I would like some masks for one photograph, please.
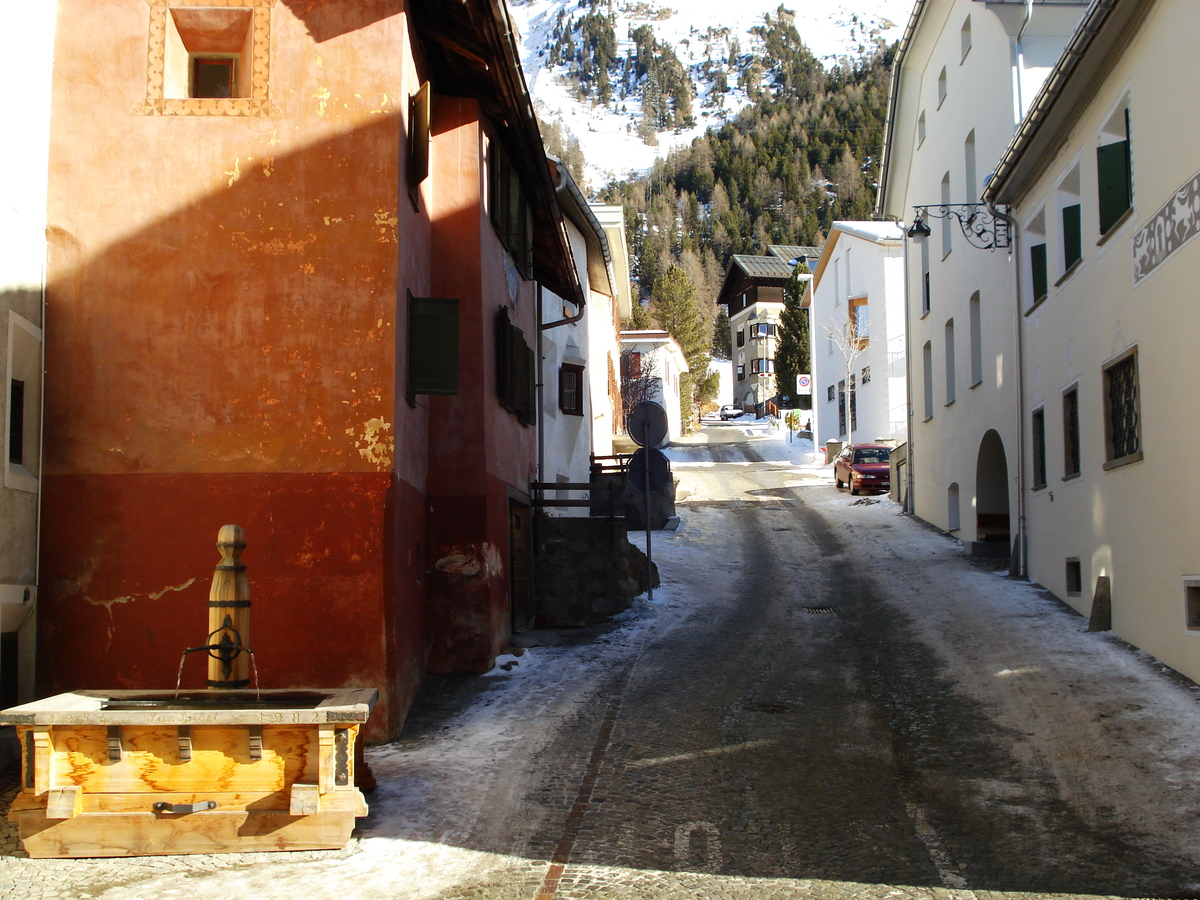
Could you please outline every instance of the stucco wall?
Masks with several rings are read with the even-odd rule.
[[[326,3],[269,2],[269,115],[146,115],[152,58],[151,7],[143,0],[97,3],[66,0],[59,4],[51,145],[47,433],[42,657],[44,690],[171,683],[180,650],[203,639],[216,529],[228,521],[246,528],[254,613],[254,645],[264,686],[375,686],[382,692],[381,715],[371,723],[375,737],[399,727],[397,713],[415,688],[413,660],[421,659],[418,568],[397,557],[400,510],[422,523],[427,410],[396,401],[404,361],[402,323],[404,291],[426,295],[429,225],[400,188],[408,94],[419,84],[399,3],[380,2],[343,9]]]
[[[1200,491],[1187,476],[1188,449],[1200,443],[1200,421],[1192,412],[1200,402],[1200,388],[1189,374],[1200,317],[1193,302],[1200,241],[1193,240],[1134,285],[1135,237],[1165,205],[1194,220],[1194,209],[1177,199],[1177,192],[1200,173],[1200,116],[1192,105],[1175,103],[1162,91],[1162,60],[1173,60],[1172,81],[1179,97],[1200,93],[1200,68],[1189,48],[1200,27],[1200,9],[1185,0],[1159,0],[1121,58],[1107,62],[1108,72],[1071,129],[1071,135],[1016,208],[1021,223],[1043,210],[1053,223],[1056,184],[1075,164],[1080,170],[1084,259],[1062,281],[1051,268],[1049,296],[1025,318],[1026,422],[1037,408],[1046,416],[1047,486],[1029,493],[1030,576],[1087,615],[1098,575],[1111,578],[1113,627],[1116,633],[1193,679],[1200,679],[1200,631],[1186,627],[1184,578],[1200,575],[1200,552],[1193,537],[1200,531]],[[1102,239],[1099,234],[1095,149],[1103,126],[1128,95],[1134,192],[1132,215]],[[1142,460],[1105,470],[1104,363],[1137,347]],[[1062,392],[1073,389],[1079,393],[1081,474],[1064,478]],[[1081,562],[1082,590],[1073,597],[1066,587],[1066,562],[1073,557]],[[1055,259],[1057,235],[1050,228],[1051,259]]]

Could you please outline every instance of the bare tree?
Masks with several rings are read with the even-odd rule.
[[[661,380],[657,373],[657,362],[652,355],[629,349],[624,349],[620,355],[620,387],[623,405],[627,415],[640,403],[657,400]]]
[[[862,357],[868,345],[868,331],[866,318],[861,323],[852,317],[841,320],[828,320],[823,323],[823,330],[843,362],[846,375],[845,406],[847,445],[852,444],[856,409],[855,395],[857,387],[855,375],[858,360]]]

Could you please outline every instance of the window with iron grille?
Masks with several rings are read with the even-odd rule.
[[[871,377],[871,366],[866,366],[862,368],[861,383],[865,385],[865,384],[870,383]]]
[[[856,392],[855,376],[851,375],[850,382],[849,400],[850,420],[850,426],[852,431],[857,430],[856,399],[857,390]]]
[[[839,381],[837,388],[838,409],[839,417],[839,434],[846,434],[846,385],[845,381]]]
[[[1081,468],[1081,456],[1079,436],[1079,419],[1078,392],[1077,388],[1071,388],[1063,394],[1064,461],[1064,477],[1072,477],[1080,474]]]
[[[1047,481],[1045,434],[1045,422],[1044,409],[1037,409],[1032,414],[1031,433],[1032,449],[1033,489],[1045,488]]]
[[[834,385],[830,385],[827,389],[827,402],[833,402],[836,397],[836,389]]]
[[[746,377],[745,366],[743,365],[737,365],[737,381],[744,381]]]
[[[1139,391],[1136,347],[1104,368],[1106,444],[1106,468],[1141,459]]]

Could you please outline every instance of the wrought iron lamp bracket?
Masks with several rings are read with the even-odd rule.
[[[964,203],[927,206],[915,206],[916,218],[906,233],[909,237],[919,241],[928,236],[930,231],[924,220],[930,218],[956,220],[962,232],[970,244],[976,248],[989,250],[1004,249],[1011,247],[1010,223],[1007,219],[994,213],[992,208],[982,203]],[[1000,212],[1007,214],[1008,208],[997,208]]]

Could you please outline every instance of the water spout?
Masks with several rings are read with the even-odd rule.
[[[209,659],[206,686],[211,689],[233,689],[246,688],[251,684],[250,673],[252,668],[256,697],[261,695],[256,660],[249,646],[249,614],[250,606],[248,578],[240,558],[245,546],[243,529],[236,525],[225,525],[219,530],[217,546],[222,558],[215,568],[209,599],[209,631],[205,644],[185,649],[181,655],[174,696],[179,697],[184,664],[189,653],[205,651]]]

